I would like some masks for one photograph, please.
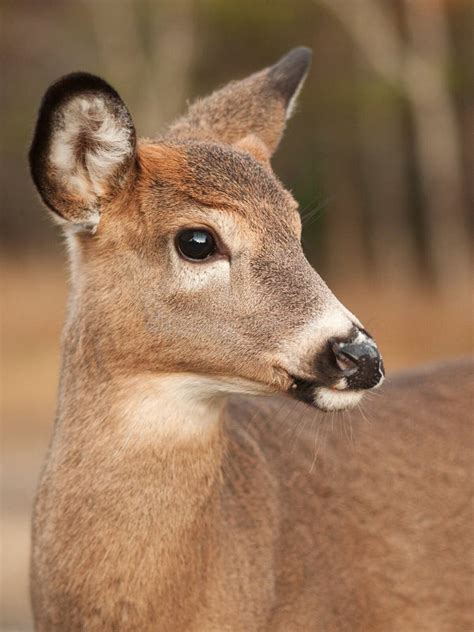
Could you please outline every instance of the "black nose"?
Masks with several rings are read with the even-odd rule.
[[[348,388],[359,389],[369,389],[379,384],[384,375],[384,369],[382,360],[376,345],[373,340],[365,335],[359,336],[352,342],[332,341],[331,347],[335,360],[337,366],[342,377],[346,379]]]

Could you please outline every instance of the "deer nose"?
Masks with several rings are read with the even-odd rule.
[[[375,343],[372,339],[361,331],[354,341],[332,341],[331,348],[336,364],[341,376],[345,378],[347,382],[347,388],[354,389],[370,389],[380,384],[384,376],[384,369],[382,359]]]

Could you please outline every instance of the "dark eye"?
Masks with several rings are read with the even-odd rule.
[[[215,254],[217,249],[215,240],[213,236],[209,231],[202,229],[186,229],[177,234],[176,240],[176,246],[180,254],[185,258],[190,260],[199,261],[206,259]]]

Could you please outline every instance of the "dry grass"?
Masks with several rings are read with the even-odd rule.
[[[29,519],[32,496],[39,469],[46,447],[54,411],[59,359],[58,341],[65,307],[66,289],[66,276],[63,265],[55,261],[40,260],[16,261],[8,260],[2,264],[3,344],[2,381],[3,462],[2,525],[2,618],[0,624],[2,630],[30,630],[30,621],[27,590],[27,576],[29,541]],[[376,337],[383,351],[388,371],[425,362],[472,352],[472,299],[468,293],[452,302],[443,304],[430,293],[397,287],[362,288],[352,284],[333,288],[340,299],[355,312]]]

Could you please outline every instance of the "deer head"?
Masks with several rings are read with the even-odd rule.
[[[72,290],[67,345],[88,349],[87,371],[96,371],[97,377],[149,373],[192,377],[193,388],[211,395],[229,391],[262,392],[282,391],[324,410],[342,409],[357,404],[365,390],[378,386],[383,379],[383,365],[374,341],[357,320],[335,297],[305,258],[300,242],[301,224],[297,204],[269,166],[310,64],[310,50],[297,47],[273,65],[241,81],[233,82],[197,103],[158,140],[138,140],[130,113],[116,91],[100,78],[82,73],[65,76],[47,90],[40,110],[30,154],[31,174],[44,202],[64,226],[69,243],[72,269]]]

